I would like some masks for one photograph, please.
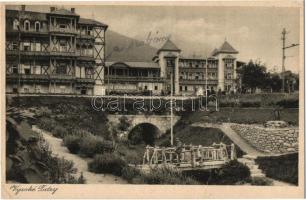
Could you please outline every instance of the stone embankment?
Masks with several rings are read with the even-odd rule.
[[[296,127],[274,128],[257,125],[233,124],[231,124],[231,128],[249,143],[257,149],[267,153],[278,154],[284,154],[289,153],[298,152],[298,128]]]

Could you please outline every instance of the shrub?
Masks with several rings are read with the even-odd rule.
[[[59,126],[57,126],[51,131],[53,136],[60,138],[64,138],[67,134],[68,136],[68,134],[67,130],[63,127],[58,125]]]
[[[88,157],[92,157],[96,154],[103,153],[104,151],[104,141],[102,137],[96,136],[90,134],[83,137],[80,143],[80,153]]]
[[[223,184],[221,185],[235,184],[236,182],[248,180],[250,177],[250,169],[245,165],[241,163],[236,160],[231,160],[226,164],[219,170],[216,171],[213,175],[210,181],[214,184]]]
[[[251,185],[266,186],[271,186],[273,182],[272,180],[265,177],[253,177],[251,180]]]
[[[52,119],[43,117],[44,118],[39,119],[37,123],[37,124],[40,128],[50,132],[57,126],[56,121]]]
[[[117,155],[113,153],[105,153],[103,154],[98,154],[94,157],[93,161],[89,162],[88,167],[91,172],[100,173],[109,173],[119,176],[123,175],[122,174],[122,169],[127,166],[126,162]]]
[[[120,121],[119,128],[118,126],[119,130],[123,131],[127,131],[128,129],[131,125],[127,117],[126,116],[122,116],[119,120]]]
[[[121,174],[122,178],[128,181],[128,183],[133,183],[133,180],[139,178],[141,176],[141,172],[137,169],[133,167],[127,166],[126,166],[122,168]]]
[[[275,104],[277,105],[285,108],[298,108],[299,106],[299,99],[284,99],[279,101]]]
[[[259,164],[259,168],[262,169],[266,176],[274,179],[283,181],[297,185],[298,185],[298,153],[294,153],[290,154],[277,156],[265,157],[258,157],[255,162]]]
[[[79,152],[80,148],[81,137],[77,135],[66,135],[63,140],[64,144],[68,149],[71,153],[77,154]]]
[[[173,169],[169,167],[161,167],[163,168],[152,169],[149,173],[143,174],[138,178],[139,183],[148,184],[170,184],[175,185],[173,184],[191,185],[195,185],[200,183],[188,176],[183,175],[182,173],[177,170]]]

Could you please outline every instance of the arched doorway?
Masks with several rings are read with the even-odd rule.
[[[136,125],[130,132],[129,131],[128,138],[131,144],[137,145],[138,144],[144,143],[144,144],[153,146],[157,137],[159,137],[161,132],[155,125],[148,123],[143,123]]]

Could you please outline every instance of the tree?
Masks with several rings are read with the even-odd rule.
[[[255,62],[255,63],[251,60],[249,63],[243,66],[239,69],[237,70],[240,75],[242,83],[242,88],[245,89],[251,89],[252,92],[254,92],[256,88],[265,88],[267,79],[266,67],[259,62]]]

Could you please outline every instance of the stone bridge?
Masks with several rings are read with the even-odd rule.
[[[120,123],[120,118],[124,116],[129,120],[130,126],[126,132],[128,132],[128,133],[134,128],[139,125],[144,124],[149,124],[153,125],[159,130],[161,135],[165,134],[167,130],[171,129],[171,116],[169,115],[127,115],[109,114],[108,117],[109,123],[110,123],[114,126],[118,127]],[[180,118],[180,116],[173,115],[173,126]]]

